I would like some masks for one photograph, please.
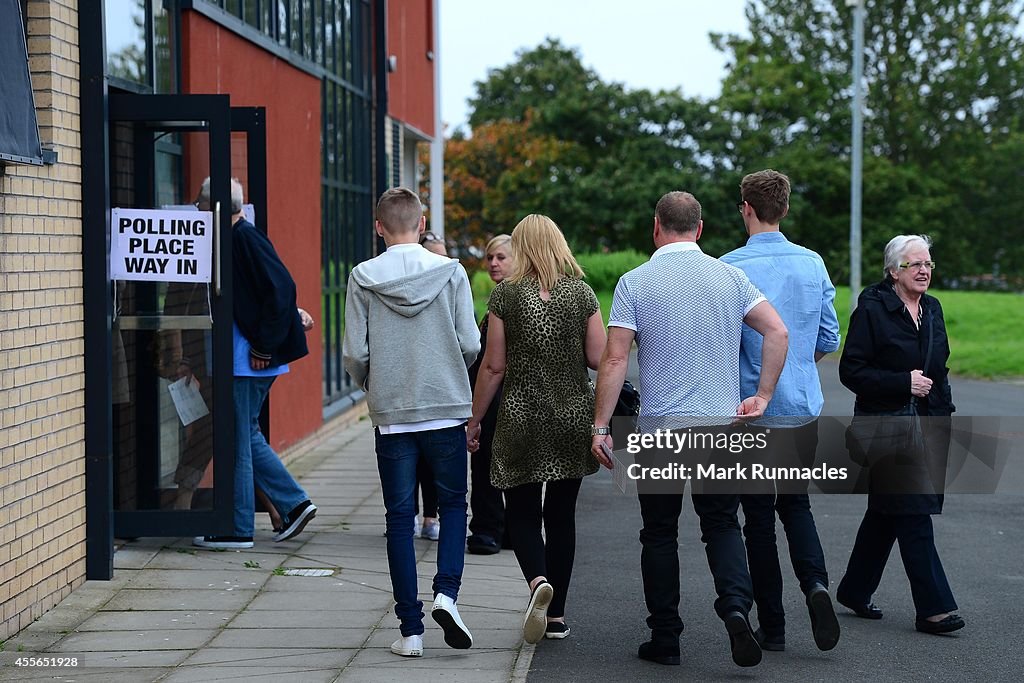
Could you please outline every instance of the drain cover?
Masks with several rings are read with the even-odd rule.
[[[289,576],[320,577],[332,576],[335,572],[335,569],[305,568],[285,568],[282,575]]]

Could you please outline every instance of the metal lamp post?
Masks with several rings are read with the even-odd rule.
[[[846,6],[854,8],[853,84],[854,88],[852,126],[851,175],[850,265],[850,313],[855,310],[861,287],[861,254],[862,250],[861,233],[862,186],[863,128],[863,93],[862,89],[865,9],[864,0],[846,0]]]

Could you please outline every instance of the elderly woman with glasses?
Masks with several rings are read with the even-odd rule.
[[[881,444],[878,436],[869,441],[869,448],[890,457],[893,448],[902,449],[891,462],[900,462],[905,476],[908,467],[927,470],[926,454],[941,461],[949,446],[949,420],[934,420],[934,416],[949,417],[954,410],[946,365],[950,350],[940,301],[927,294],[935,264],[930,253],[931,239],[922,235],[901,235],[893,238],[884,249],[884,280],[865,289],[852,316],[839,370],[841,382],[856,394],[855,417],[905,415],[905,420],[888,421],[909,432],[920,423],[920,439],[899,439]],[[877,476],[876,466],[872,467],[867,511],[860,526],[845,575],[837,589],[837,600],[863,618],[882,619],[882,611],[871,602],[894,544],[898,542],[916,610],[916,630],[932,634],[948,633],[964,627],[964,619],[953,613],[957,607],[935,546],[931,515],[941,513],[943,504],[941,483],[928,489],[910,485],[904,476]],[[895,486],[902,490],[886,493],[877,492]],[[919,422],[915,415],[932,417]]]

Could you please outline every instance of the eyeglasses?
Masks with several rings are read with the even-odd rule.
[[[437,236],[433,232],[427,231],[422,234],[419,242],[421,245],[426,243],[435,242],[443,242],[443,239]]]
[[[904,262],[899,264],[899,269],[907,269],[915,271],[919,271],[925,269],[932,271],[936,268],[936,264],[933,260],[926,261]]]
[[[744,209],[744,207],[747,202],[745,201],[741,201],[736,203],[738,210],[742,213]]]

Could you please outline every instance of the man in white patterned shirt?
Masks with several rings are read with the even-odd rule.
[[[625,376],[631,344],[636,339],[640,372],[641,418],[710,418],[704,424],[720,424],[734,418],[751,419],[761,416],[772,396],[787,353],[787,331],[780,317],[743,272],[703,253],[697,245],[703,229],[699,202],[688,192],[671,192],[660,198],[655,211],[653,239],[657,249],[648,262],[622,276],[616,288],[609,320],[608,343],[598,372],[592,452],[605,467],[613,466],[601,447],[613,448],[608,425]],[[641,566],[651,639],[639,647],[639,658],[663,664],[679,664],[679,637],[684,627],[679,615],[678,521],[683,495],[681,486],[674,493],[640,493],[639,498],[643,521]],[[742,667],[759,664],[762,652],[751,631],[747,616],[752,604],[752,591],[743,541],[737,519],[738,495],[692,495],[718,597],[714,606],[729,632],[733,661]],[[763,335],[760,382],[756,394],[741,400],[738,360],[743,322]]]

